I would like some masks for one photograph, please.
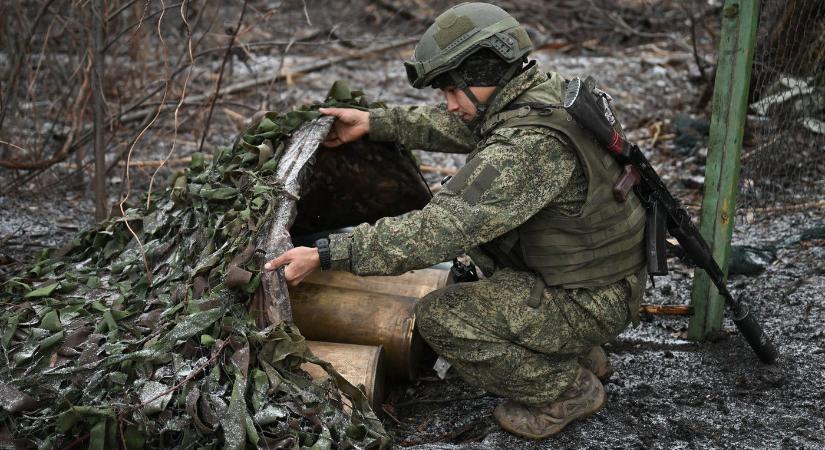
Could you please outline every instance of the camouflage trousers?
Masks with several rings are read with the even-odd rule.
[[[436,352],[448,361],[468,383],[506,398],[534,405],[545,404],[557,398],[574,379],[578,365],[577,358],[593,346],[603,344],[618,335],[636,315],[630,313],[634,306],[637,315],[641,289],[645,280],[634,276],[606,286],[592,289],[545,288],[539,304],[535,307],[528,305],[531,291],[538,278],[533,274],[501,268],[490,278],[470,283],[455,284],[428,294],[417,305],[417,325],[422,336]]]

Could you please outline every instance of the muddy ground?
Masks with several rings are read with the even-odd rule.
[[[825,241],[803,241],[779,252],[778,259],[759,276],[732,276],[733,293],[750,302],[782,355],[773,367],[759,362],[727,318],[722,332],[710,342],[695,343],[682,339],[688,322],[680,318],[645,317],[640,327],[628,329],[606,347],[616,373],[605,386],[609,398],[605,408],[589,419],[572,424],[557,437],[538,443],[523,440],[497,429],[490,413],[499,401],[455,378],[439,381],[434,376],[409,387],[399,399],[396,415],[401,424],[393,425],[401,438],[400,443],[420,449],[683,448],[825,448],[825,390],[821,379],[825,373],[825,309],[821,292],[825,285]],[[825,214],[821,213],[802,213],[740,227],[738,234],[748,234],[751,242],[770,242],[777,236],[795,235],[813,223],[822,224]],[[649,284],[644,301],[651,303],[688,303],[692,273],[674,264],[676,268],[670,276],[658,278],[654,289]]]
[[[749,300],[782,355],[774,367],[761,364],[726,319],[723,331],[706,343],[685,341],[686,318],[645,317],[640,327],[627,330],[606,347],[617,374],[605,385],[609,398],[605,408],[589,419],[570,425],[561,435],[538,443],[519,439],[496,428],[490,412],[500,400],[470,386],[450,372],[444,381],[428,370],[420,381],[395,385],[387,399],[385,425],[396,434],[396,445],[420,449],[624,448],[825,448],[825,300],[825,239],[792,239],[806,230],[825,225],[825,211],[815,208],[739,214],[733,243],[764,246],[787,240],[765,272],[755,276],[733,275],[730,281],[734,294]],[[592,23],[592,35],[586,35],[588,15],[582,15],[580,30],[566,22],[566,29],[581,35],[574,39],[553,32],[554,26],[533,27],[536,39],[546,44],[533,55],[546,68],[571,76],[592,73],[612,95],[630,136],[642,145],[671,189],[695,213],[700,205],[704,155],[701,142],[698,149],[679,152],[674,143],[673,118],[682,113],[701,120],[706,115],[696,106],[704,88],[684,21],[671,26],[654,21],[632,23],[647,28],[624,34],[620,46]],[[67,164],[55,167],[19,189],[0,196],[0,280],[29,262],[40,249],[65,244],[78,230],[93,224],[93,206],[88,186],[89,175]],[[411,90],[398,60],[409,55],[409,46],[361,60],[343,63],[298,77],[266,94],[268,109],[284,110],[306,102],[320,100],[334,79],[346,79],[373,98],[402,105],[437,101],[435,92]],[[364,30],[381,25],[374,35],[381,39],[417,35],[425,26],[419,18],[438,13],[421,2],[401,2],[415,17],[387,13],[386,8],[369,9],[369,2],[354,2],[350,14],[366,11],[375,14],[335,29],[337,39],[365,42]],[[260,55],[234,67],[234,78],[282,67],[295,67],[318,58],[327,47],[297,45],[287,53]],[[671,275],[659,278],[646,290],[646,303],[688,304],[693,271],[671,259]],[[212,146],[229,144],[236,132],[231,121],[218,117],[206,142]],[[137,148],[136,159],[159,159],[166,151],[160,134]],[[422,163],[446,167],[460,167],[463,156],[420,152]],[[315,28],[336,22],[329,11],[307,1]],[[131,171],[133,190],[146,189],[152,170],[137,168]],[[505,5],[523,9],[522,18],[535,17],[542,3],[513,1]],[[112,204],[124,189],[124,177],[115,175],[108,181]],[[304,20],[303,8],[292,4],[290,24]],[[21,174],[0,169],[2,186]],[[178,147],[176,157],[186,157],[195,147],[184,143]],[[699,62],[713,62],[714,56],[700,45]],[[679,8],[670,5],[661,16],[678,15]],[[254,110],[261,105],[261,94],[248,100]],[[425,174],[430,183],[436,184],[441,175]]]

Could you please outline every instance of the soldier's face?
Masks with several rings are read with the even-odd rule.
[[[478,112],[476,107],[473,102],[469,99],[464,91],[451,86],[441,89],[447,104],[447,110],[458,115],[462,121],[469,123],[475,118]],[[479,102],[485,103],[493,93],[496,87],[470,87],[471,92],[475,95]]]

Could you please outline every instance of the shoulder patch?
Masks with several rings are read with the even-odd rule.
[[[483,193],[491,187],[494,181],[501,173],[494,167],[486,164],[479,174],[467,188],[462,192],[462,197],[468,204],[473,205],[477,204]]]
[[[483,165],[484,161],[480,158],[473,158],[453,176],[445,186],[445,190],[455,194],[459,194],[468,204],[473,205],[477,204],[484,192],[488,190],[492,185],[495,179],[500,175],[500,171],[491,165]],[[483,164],[482,168],[474,178],[470,179]]]
[[[444,188],[451,193],[458,194],[465,188],[468,183],[470,176],[474,173],[476,169],[482,162],[481,158],[476,157],[467,162],[456,174],[452,176]]]

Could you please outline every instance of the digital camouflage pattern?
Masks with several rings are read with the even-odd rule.
[[[78,446],[91,449],[194,448],[204,449],[287,448],[386,448],[391,441],[362,394],[325,363],[312,356],[297,328],[280,323],[261,329],[244,303],[259,286],[262,257],[253,247],[259,233],[268,230],[273,214],[284,194],[275,173],[289,135],[305,121],[319,117],[316,106],[284,114],[269,113],[244,133],[233,147],[219,148],[209,164],[201,154],[193,154],[191,166],[174,176],[170,187],[127,208],[125,216],[112,218],[79,235],[63,253],[45,255],[37,264],[0,286],[0,448],[61,448]],[[368,107],[359,94],[336,82],[325,105]],[[305,362],[321,364],[331,375],[331,381],[315,382],[298,367]]]
[[[450,362],[467,382],[503,397],[532,405],[545,404],[554,400],[574,380],[578,366],[577,359],[592,347],[609,341],[621,332],[630,321],[628,301],[631,286],[625,281],[594,289],[574,289],[546,288],[537,307],[528,306],[527,301],[537,280],[535,274],[507,269],[499,269],[489,278],[470,283],[455,284],[428,294],[417,304],[416,318],[419,331],[436,352]]]
[[[349,235],[332,235],[330,244],[334,268],[362,275],[395,274],[440,263],[503,234],[523,223],[544,207],[550,205],[563,213],[572,214],[581,208],[586,196],[586,180],[574,150],[568,147],[555,132],[542,127],[498,129],[481,141],[454,115],[439,107],[409,107],[370,111],[370,138],[377,140],[395,139],[402,145],[411,148],[469,153],[467,164],[437,193],[425,208],[401,216],[380,219],[373,225],[361,224]],[[506,85],[499,97],[512,99],[525,91],[546,81],[546,76],[533,67]],[[505,105],[499,102],[490,109],[492,115]]]
[[[492,129],[482,137],[474,135],[461,121],[441,108],[406,107],[371,112],[370,139],[395,140],[410,148],[468,153],[468,161],[424,209],[358,226],[351,233],[331,235],[332,267],[362,275],[397,274],[446,261],[464,252],[479,256],[478,246],[516,228],[545,207],[566,215],[577,214],[586,199],[587,181],[575,151],[562,135],[543,127],[495,128],[495,124],[483,123],[481,129]],[[549,402],[573,380],[578,353],[614,338],[638,314],[627,311],[638,310],[639,293],[645,279],[635,279],[632,303],[628,281],[623,280],[594,290],[545,288],[540,308],[534,310],[526,304],[537,278],[532,274],[493,267],[488,257],[476,260],[484,273],[493,275],[489,280],[453,286],[431,294],[420,304],[418,319],[422,336],[472,383],[496,393],[530,403]],[[546,75],[533,65],[506,85],[487,112],[488,119],[516,98],[560,105],[563,79],[556,74]]]

